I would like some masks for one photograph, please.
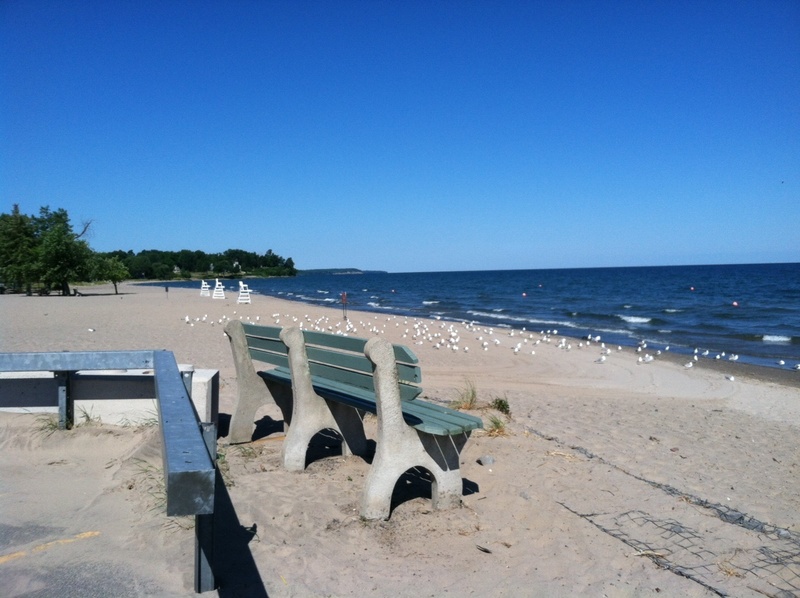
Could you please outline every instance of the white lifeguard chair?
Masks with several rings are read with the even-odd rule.
[[[210,291],[210,287],[207,282],[203,280],[201,285],[200,296],[203,296],[208,297],[211,295]]]
[[[212,299],[225,299],[224,287],[220,281],[217,278],[215,286],[212,296]]]
[[[241,281],[239,281],[239,288],[240,286],[239,295],[236,303],[244,303],[251,304],[250,290],[248,286]]]

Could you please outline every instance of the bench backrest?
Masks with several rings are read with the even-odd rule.
[[[361,338],[304,330],[303,333],[311,375],[345,385],[373,391],[374,387],[372,363],[365,357],[364,350],[367,340]],[[281,328],[277,327],[243,324],[250,355],[252,359],[285,368],[289,368],[288,351],[279,336]],[[401,399],[406,401],[415,399],[421,392],[421,372],[417,358],[411,350],[401,345],[393,345],[399,381]]]
[[[281,340],[279,336],[281,329],[280,327],[243,324],[243,328],[245,335],[248,349],[251,359],[267,363],[288,369],[289,367],[288,354],[288,349]]]

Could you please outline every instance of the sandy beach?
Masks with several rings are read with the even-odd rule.
[[[43,351],[169,349],[181,363],[220,371],[220,465],[230,503],[217,504],[226,538],[219,546],[218,596],[738,596],[800,596],[800,372],[705,360],[686,368],[687,357],[665,353],[644,364],[634,350],[612,347],[602,363],[600,343],[548,334],[349,311],[350,335],[366,337],[377,334],[410,347],[420,358],[426,400],[448,404],[474,384],[480,408],[472,412],[488,423],[491,415],[505,422],[505,435],[475,432],[463,451],[461,469],[467,491],[460,509],[433,512],[428,498],[416,497],[399,504],[388,521],[364,522],[357,512],[368,464],[357,457],[330,456],[313,462],[303,474],[283,471],[279,465],[282,436],[279,408],[270,405],[257,414],[263,434],[251,444],[231,446],[223,434],[236,397],[236,377],[224,323],[227,319],[335,330],[346,328],[341,312],[255,295],[251,304],[238,305],[232,292],[223,301],[200,296],[198,290],[140,286],[122,283],[116,296],[111,285],[81,288],[84,296],[67,298],[0,295],[0,352]],[[86,420],[71,431],[48,434],[37,415],[0,413],[0,570],[5,596],[184,596],[192,594],[193,520],[167,518],[159,501],[161,460],[159,430],[151,425],[116,426]],[[486,407],[497,398],[508,401],[510,417]],[[441,341],[458,336],[458,351]]]

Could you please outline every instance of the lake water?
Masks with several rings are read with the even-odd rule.
[[[476,271],[408,273],[368,273],[352,275],[315,274],[291,278],[247,279],[248,286],[256,292],[315,305],[341,307],[341,294],[346,292],[349,309],[457,321],[471,321],[495,327],[525,328],[530,331],[553,330],[572,337],[601,336],[606,343],[632,345],[644,340],[652,347],[687,353],[708,350],[711,357],[721,353],[739,355],[739,361],[779,367],[778,360],[784,360],[786,369],[800,362],[800,263],[785,264],[526,270]],[[229,293],[238,291],[238,281],[224,281]],[[170,286],[199,287],[199,283],[170,282]]]

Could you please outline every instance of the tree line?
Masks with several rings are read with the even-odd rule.
[[[292,257],[284,258],[276,254],[270,249],[263,255],[238,249],[229,249],[221,253],[207,253],[202,251],[185,249],[180,251],[144,250],[137,253],[119,250],[102,254],[106,258],[118,260],[125,265],[133,278],[166,280],[176,278],[189,278],[200,275],[224,277],[248,275],[264,277],[275,276],[295,276],[297,272]]]
[[[52,289],[69,296],[71,283],[80,282],[111,281],[117,293],[117,283],[131,278],[165,280],[207,275],[219,277],[248,275],[261,276],[293,276],[297,274],[292,258],[284,258],[269,250],[263,255],[236,249],[230,249],[221,253],[184,250],[174,252],[157,250],[96,252],[89,246],[86,237],[92,225],[92,221],[84,222],[76,231],[65,209],[52,210],[47,206],[40,208],[38,215],[23,215],[15,203],[10,213],[0,213],[0,282],[10,291],[49,293]]]

